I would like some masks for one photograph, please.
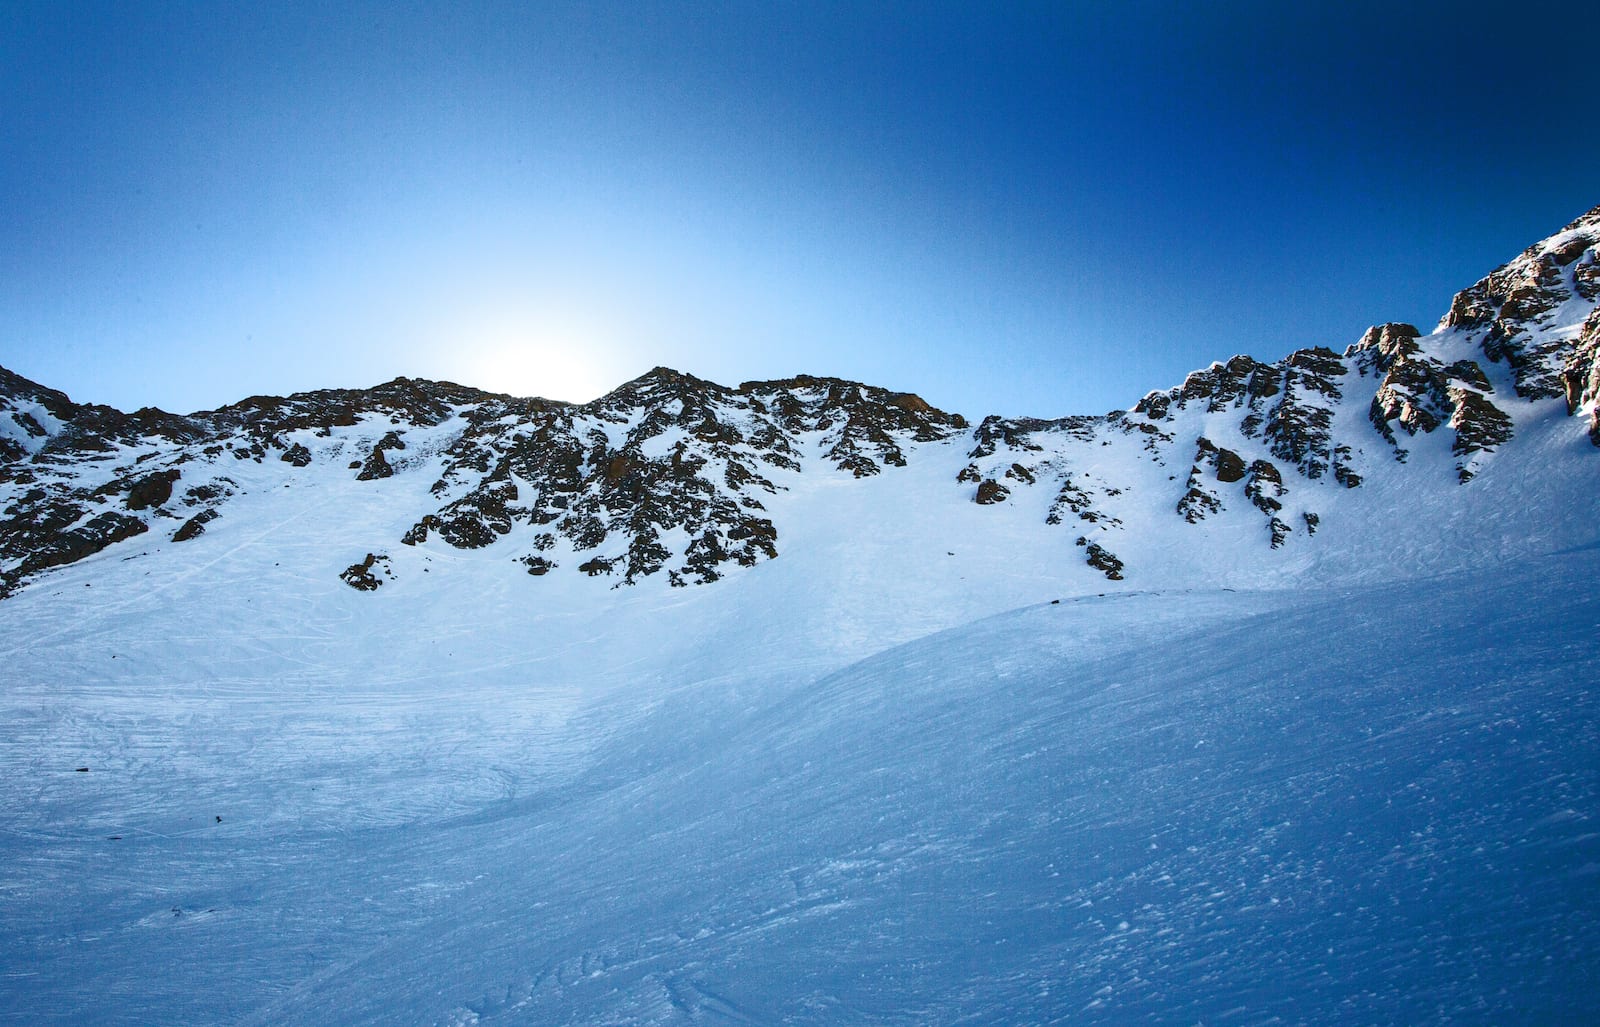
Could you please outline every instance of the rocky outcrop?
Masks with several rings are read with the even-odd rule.
[[[32,532],[14,528],[0,538],[0,552],[20,558],[15,565],[0,573],[0,594],[8,594],[30,576],[51,568],[73,563],[95,554],[117,543],[145,533],[148,529],[144,521],[121,513],[106,510],[83,521],[56,529],[51,523],[36,524]]]
[[[1271,455],[1291,466],[1312,481],[1328,475],[1349,488],[1360,484],[1360,475],[1352,468],[1350,447],[1333,439],[1333,413],[1342,396],[1339,380],[1348,372],[1341,356],[1324,347],[1297,350],[1282,361],[1266,364],[1241,355],[1188,376],[1182,386],[1172,390],[1148,393],[1133,409],[1151,422],[1174,422],[1181,413],[1197,409],[1206,413],[1237,414],[1237,431],[1247,439],[1262,439]]]
[[[1370,328],[1361,341],[1346,352],[1364,373],[1382,376],[1368,412],[1370,421],[1395,449],[1396,458],[1403,461],[1408,454],[1395,433],[1396,424],[1407,436],[1432,432],[1447,423],[1456,434],[1451,450],[1458,456],[1457,469],[1460,481],[1470,480],[1476,470],[1475,454],[1492,452],[1513,437],[1512,420],[1488,398],[1494,390],[1486,374],[1474,360],[1460,360],[1447,364],[1421,353],[1417,341],[1420,335],[1412,325],[1390,324]]]
[[[1587,417],[1589,438],[1596,446],[1600,446],[1600,306],[1587,317],[1563,368],[1562,381],[1568,415],[1582,414]]]
[[[1336,480],[1347,487],[1360,485],[1360,477],[1350,470],[1350,447],[1336,442],[1332,434],[1333,406],[1343,397],[1337,379],[1347,374],[1341,357],[1329,350],[1319,347],[1296,351],[1285,360],[1283,395],[1268,414],[1263,430],[1271,454],[1293,466],[1308,479],[1315,480],[1331,472]]]
[[[1076,545],[1085,549],[1085,562],[1091,567],[1102,572],[1108,580],[1122,580],[1123,562],[1112,553],[1097,543],[1091,541],[1081,535],[1076,541]]]
[[[361,465],[357,480],[367,481],[390,477],[394,474],[394,470],[387,460],[384,452],[394,450],[404,450],[407,446],[396,431],[389,431],[373,448]]]
[[[1185,485],[1186,491],[1177,503],[1177,511],[1187,522],[1194,524],[1223,509],[1223,505],[1217,492],[1209,486],[1208,479],[1214,479],[1220,450],[1208,439],[1202,436],[1196,443],[1196,451]]]
[[[987,478],[982,480],[979,484],[973,500],[980,505],[992,505],[1003,502],[1009,497],[1009,490],[993,479]]]
[[[1595,208],[1566,227],[1562,232],[1536,245],[1455,296],[1442,325],[1461,330],[1480,345],[1487,358],[1510,366],[1517,395],[1532,399],[1564,397],[1564,373],[1574,353],[1574,336],[1561,330],[1557,313],[1575,299],[1592,303],[1600,294],[1600,257],[1595,248],[1600,239],[1600,208]]]
[[[725,565],[748,566],[777,555],[777,528],[764,513],[763,497],[776,493],[772,470],[800,470],[801,438],[809,438],[831,467],[861,478],[906,464],[907,446],[946,439],[966,425],[961,418],[938,411],[918,397],[839,380],[805,376],[779,381],[745,383],[735,390],[665,368],[657,368],[587,406],[545,411],[529,421],[477,421],[446,451],[446,469],[431,491],[448,502],[416,523],[402,541],[419,546],[434,536],[464,550],[491,545],[527,526],[587,557],[575,563],[584,574],[614,577],[623,585],[663,572],[673,585],[703,584],[721,578]],[[663,538],[685,538],[681,548],[668,546]]]
[[[353,564],[340,573],[340,577],[344,582],[359,591],[376,591],[382,584],[384,579],[392,577],[392,572],[388,569],[389,559],[386,555],[368,553],[363,561]]]
[[[218,517],[217,510],[210,509],[199,512],[190,518],[173,533],[172,542],[182,542],[192,540],[205,532],[205,526]]]
[[[1060,525],[1069,514],[1083,522],[1104,527],[1121,527],[1121,520],[1106,513],[1098,504],[1107,498],[1121,494],[1121,490],[1106,487],[1096,482],[1087,474],[1075,475],[1070,471],[1063,474],[1057,493],[1046,516],[1046,524]]]
[[[128,509],[136,511],[163,506],[171,497],[174,484],[182,474],[175,468],[143,476],[132,483],[129,489],[126,502]]]

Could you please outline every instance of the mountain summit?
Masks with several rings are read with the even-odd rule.
[[[1284,551],[1278,562],[1231,554],[1270,574],[1325,561],[1333,543],[1347,550],[1353,529],[1393,518],[1398,500],[1438,531],[1469,508],[1513,533],[1538,527],[1512,524],[1479,478],[1522,490],[1523,507],[1547,506],[1539,490],[1573,474],[1592,478],[1600,453],[1574,451],[1566,441],[1581,435],[1600,447],[1600,207],[1460,292],[1431,334],[1402,323],[1379,324],[1341,352],[1316,346],[1267,363],[1241,354],[1192,374],[1178,387],[1151,392],[1126,411],[1051,420],[987,416],[974,425],[911,394],[812,375],[728,387],[660,366],[589,404],[577,405],[402,378],[372,388],[258,397],[190,416],[82,404],[0,368],[0,594],[10,594],[58,567],[104,552],[151,556],[227,529],[230,514],[268,490],[355,481],[407,522],[402,530],[364,539],[340,572],[349,585],[371,591],[419,566],[414,554],[485,551],[533,576],[580,573],[620,586],[658,577],[675,586],[706,584],[785,551],[784,493],[896,473],[914,463],[948,466],[949,473],[905,483],[896,500],[910,509],[958,496],[984,507],[1010,509],[975,530],[1066,537],[1086,570],[1116,580],[1170,567],[1160,553],[1200,546]],[[1225,541],[1201,529],[1226,524]]]

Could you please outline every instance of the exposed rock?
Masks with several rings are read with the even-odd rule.
[[[361,464],[356,479],[362,481],[367,481],[391,477],[395,473],[385,457],[383,448],[377,446]]]
[[[175,469],[149,474],[139,479],[130,487],[126,502],[129,509],[135,511],[162,506],[171,498],[174,483],[179,479],[182,473]]]
[[[1457,466],[1459,481],[1471,479],[1474,453],[1488,452],[1512,438],[1512,420],[1487,397],[1493,388],[1483,369],[1475,361],[1463,360],[1446,365],[1419,352],[1414,329],[1407,325],[1386,325],[1368,330],[1362,341],[1349,352],[1365,373],[1382,373],[1382,378],[1368,410],[1371,423],[1394,446],[1398,460],[1406,456],[1392,425],[1397,425],[1408,435],[1431,432],[1448,423],[1457,435],[1451,447],[1461,459]]]
[[[33,438],[48,438],[48,432],[31,413],[24,411],[12,411],[11,416],[12,420],[29,436]]]
[[[353,564],[340,574],[341,579],[347,584],[360,591],[373,591],[379,588],[383,582],[378,576],[379,572],[386,577],[392,577],[387,567],[390,559],[385,555],[368,553],[362,562]]]
[[[187,505],[192,506],[217,500],[233,494],[227,485],[235,484],[232,480],[224,478],[219,480],[191,487],[186,490],[183,501]]]
[[[173,533],[171,541],[176,542],[182,542],[190,540],[204,533],[206,525],[218,517],[217,511],[213,509],[207,509],[196,514],[190,518]]]
[[[974,432],[974,445],[967,455],[972,458],[979,459],[993,455],[1001,444],[1010,450],[1038,451],[1043,448],[1031,441],[1030,434],[1044,429],[1049,422],[1032,418],[1006,419],[995,414],[985,418]]]
[[[143,520],[112,511],[106,511],[93,516],[86,522],[58,533],[41,531],[36,543],[28,548],[23,559],[7,576],[13,583],[46,569],[75,562],[97,553],[118,542],[144,533],[149,529]]]
[[[1563,373],[1573,353],[1573,339],[1551,330],[1550,318],[1557,308],[1575,296],[1591,301],[1600,295],[1600,269],[1596,269],[1595,243],[1600,237],[1600,221],[1593,210],[1567,227],[1563,232],[1527,250],[1454,298],[1445,325],[1463,330],[1479,342],[1487,358],[1510,365],[1517,394],[1528,399],[1557,398],[1564,396]]]
[[[984,479],[978,486],[975,496],[975,502],[980,505],[990,505],[1002,502],[1009,496],[1009,489],[992,479]]]
[[[1464,458],[1479,452],[1491,452],[1512,437],[1513,429],[1510,418],[1479,392],[1467,388],[1453,387],[1448,392],[1449,403],[1455,409],[1449,423],[1457,434],[1451,450],[1457,455]],[[1470,462],[1463,460],[1458,463],[1459,481],[1468,481],[1475,473]]]
[[[1053,525],[1062,523],[1065,513],[1070,512],[1082,521],[1107,527],[1117,527],[1121,525],[1120,519],[1109,515],[1097,508],[1086,484],[1087,476],[1076,478],[1070,473],[1063,475],[1060,487],[1047,515],[1046,523]],[[1111,490],[1110,494],[1120,494],[1120,490]]]
[[[1177,511],[1190,524],[1196,523],[1223,509],[1223,504],[1215,491],[1205,484],[1206,469],[1215,469],[1219,450],[1209,439],[1202,437],[1196,440],[1196,452],[1186,484],[1186,493],[1178,500]]]
[[[281,455],[280,459],[296,467],[304,467],[309,465],[312,461],[311,453],[303,444],[295,443]]]
[[[1085,548],[1086,563],[1103,573],[1110,580],[1122,580],[1123,561],[1097,543],[1089,541],[1086,537],[1080,536],[1076,541],[1077,545]]]
[[[1226,449],[1218,449],[1215,456],[1216,477],[1219,482],[1228,483],[1236,482],[1244,478],[1246,467],[1244,461],[1238,454]]]
[[[1283,395],[1268,417],[1263,432],[1273,455],[1293,465],[1307,478],[1317,479],[1336,465],[1338,453],[1332,438],[1332,409],[1329,404],[1343,397],[1335,379],[1347,373],[1342,359],[1331,351],[1321,347],[1296,351],[1286,359]]]
[[[1356,357],[1363,373],[1374,370],[1380,372],[1385,371],[1394,361],[1406,358],[1418,352],[1419,331],[1414,325],[1398,322],[1369,327],[1360,342],[1348,348],[1345,354],[1347,358]]]
[[[1589,437],[1596,446],[1600,446],[1600,306],[1587,317],[1563,369],[1562,378],[1568,416],[1587,411],[1589,422]]]
[[[604,574],[610,574],[617,560],[600,557],[595,557],[579,565],[579,571],[591,576],[598,576]]]
[[[1286,492],[1281,474],[1271,462],[1257,459],[1250,464],[1248,480],[1245,487],[1245,495],[1257,508],[1270,517],[1274,517],[1283,507],[1279,500]]]
[[[391,477],[394,473],[393,467],[389,464],[385,455],[385,450],[404,450],[407,446],[396,432],[390,431],[375,445],[372,451],[362,464],[356,479],[364,481]]]

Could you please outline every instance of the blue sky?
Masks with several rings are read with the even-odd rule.
[[[740,4],[4,4],[0,18],[0,364],[87,401],[191,411],[262,393],[374,384],[397,375],[446,378],[489,389],[583,400],[661,363],[727,383],[802,373],[838,375],[917,392],[948,410],[1054,416],[1116,409],[1236,351],[1273,359],[1303,345],[1345,346],[1377,320],[1435,321],[1455,291],[1600,201],[1592,65],[1584,47],[1600,27],[1591,5],[1183,3],[837,4]]]

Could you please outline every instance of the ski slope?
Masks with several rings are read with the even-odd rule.
[[[0,1018],[25,1023],[1046,1023],[1581,1022],[1600,995],[1600,744],[1593,685],[1600,677],[1597,544],[1437,576],[1274,589],[1148,588],[1029,598],[1038,581],[1011,580],[1017,608],[976,618],[949,587],[946,612],[843,635],[803,611],[827,600],[822,564],[778,560],[710,589],[600,591],[577,578],[535,609],[491,592],[500,577],[429,568],[429,591],[356,594],[327,575],[277,581],[248,544],[213,544],[209,563],[72,567],[4,606],[0,640],[8,683],[0,702]],[[235,561],[249,560],[258,586],[241,592]],[[302,546],[342,553],[341,540],[307,536]],[[284,553],[283,566],[315,565],[310,553]]]

